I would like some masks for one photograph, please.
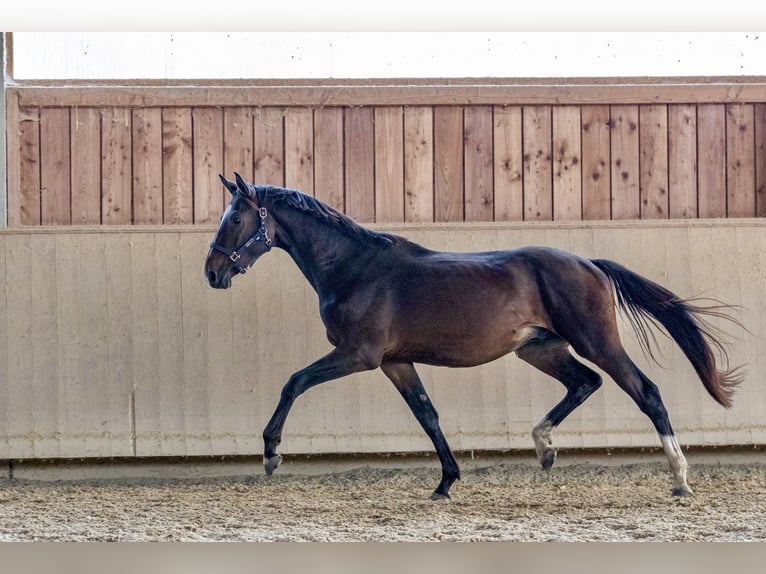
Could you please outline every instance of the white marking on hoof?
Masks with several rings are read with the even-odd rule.
[[[550,422],[545,419],[533,428],[532,435],[534,441],[535,449],[539,462],[546,471],[552,467],[556,459],[557,451],[553,446],[551,437],[553,426]]]

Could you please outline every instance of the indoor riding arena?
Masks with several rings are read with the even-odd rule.
[[[766,541],[766,255],[766,76],[482,77],[383,79],[34,79],[14,73],[22,35],[4,33],[5,66],[0,228],[0,541]],[[709,323],[725,337],[729,361],[717,354],[720,367],[743,367],[731,409],[713,400],[685,355],[661,328],[651,327],[656,364],[644,350],[625,313],[617,313],[623,343],[631,358],[658,387],[686,461],[692,496],[673,496],[673,475],[653,422],[606,373],[601,387],[551,433],[557,461],[547,471],[539,464],[531,431],[566,394],[565,386],[511,354],[473,368],[416,365],[462,472],[447,501],[429,499],[442,474],[433,444],[391,382],[378,368],[329,381],[299,396],[286,421],[279,450],[284,462],[270,477],[263,471],[264,430],[291,375],[331,351],[314,289],[285,250],[273,249],[227,289],[211,289],[203,271],[211,243],[231,196],[218,177],[298,189],[371,229],[399,235],[433,250],[459,252],[506,250],[532,245],[555,247],[589,259],[609,259],[700,305],[725,303],[735,321],[713,316]]]

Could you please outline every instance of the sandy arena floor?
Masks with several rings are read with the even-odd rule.
[[[689,482],[697,495],[681,499],[670,496],[670,474],[664,461],[620,465],[574,464],[554,468],[551,476],[526,463],[501,463],[463,471],[463,479],[452,486],[452,501],[434,503],[428,499],[440,476],[436,467],[377,468],[369,466],[321,474],[277,474],[268,478],[262,475],[179,479],[149,478],[49,481],[24,479],[0,480],[0,541],[766,541],[766,462],[695,464],[690,456]]]

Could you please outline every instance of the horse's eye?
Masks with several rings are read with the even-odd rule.
[[[232,222],[236,225],[242,224],[241,223],[241,217],[237,215],[234,215],[232,218]]]

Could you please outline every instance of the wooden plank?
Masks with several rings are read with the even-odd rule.
[[[20,113],[19,132],[20,130],[19,181],[18,224],[22,226],[31,225],[40,225],[41,221],[40,203],[41,199],[40,164],[40,111],[36,109],[22,109]],[[9,171],[13,170],[13,166],[9,166]]]
[[[315,197],[341,212],[345,211],[344,166],[343,119],[343,108],[316,108],[314,115]]]
[[[82,415],[89,398],[94,391],[88,380],[90,374],[83,371],[83,348],[81,343],[86,327],[83,323],[83,304],[89,304],[87,297],[83,297],[82,278],[83,269],[80,263],[81,236],[76,234],[61,234],[55,235],[56,316],[58,363],[58,394],[61,399],[58,415],[60,438],[60,453],[65,456],[82,457],[86,456],[87,435],[94,431],[85,426],[85,420]]]
[[[755,156],[756,178],[756,217],[762,217],[766,216],[766,104],[755,104]]]
[[[434,189],[434,110],[429,107],[405,107],[404,112],[404,216],[403,220],[409,222],[431,222],[435,220]]]
[[[697,133],[696,106],[687,104],[668,105],[668,126],[669,212],[669,218],[696,218],[698,211],[697,188]]]
[[[608,105],[589,105],[582,108],[582,148],[583,166],[582,189],[583,198],[582,203],[583,219],[590,220],[607,220],[611,218],[610,139],[610,110]]]
[[[254,135],[253,154],[253,180],[261,184],[268,184],[280,186],[285,186],[284,135],[284,111],[278,108],[258,108],[253,113],[253,131]]]
[[[616,220],[633,219],[640,219],[640,204],[639,181],[640,176],[639,161],[639,127],[638,106],[612,106],[610,111],[611,165],[611,186],[612,200],[611,217]]]
[[[159,384],[153,395],[149,389],[137,396],[137,408],[144,410],[143,427],[139,426],[137,450],[139,454],[150,452],[159,455],[177,455],[185,452],[184,444],[187,428],[185,423],[183,398],[185,390],[183,301],[180,234],[163,234],[155,243],[156,268],[158,352],[162,360],[158,366]]]
[[[0,324],[0,458],[5,459],[9,458],[10,449],[8,439],[10,435],[11,405],[12,383],[9,371],[9,339],[16,334],[9,337],[7,320],[10,315],[7,305],[9,286],[7,280],[6,242],[7,237],[0,234],[0,317],[4,317]]]
[[[141,327],[133,324],[133,284],[131,276],[131,234],[121,233],[106,236],[104,245],[105,279],[105,301],[106,309],[104,330],[106,335],[106,348],[108,367],[106,375],[107,387],[103,416],[113,440],[110,446],[112,456],[127,456],[134,455],[132,436],[133,392],[135,365],[134,358],[138,356],[135,352],[134,328]]]
[[[191,109],[171,107],[162,109],[162,146],[163,168],[163,204],[164,224],[189,224],[194,222],[193,203],[193,191],[192,116]]]
[[[434,155],[434,206],[435,222],[464,221],[464,149],[463,145],[464,111],[462,107],[448,106],[436,106],[433,111]]]
[[[726,120],[725,105],[698,105],[697,110],[698,132],[698,210],[700,218],[717,218],[726,216]]]
[[[32,375],[30,381],[30,395],[34,409],[33,420],[35,426],[27,431],[33,433],[33,450],[36,457],[56,457],[60,455],[60,447],[58,440],[60,429],[58,423],[61,404],[58,390],[58,376],[59,360],[56,300],[56,260],[55,235],[32,235],[30,239],[31,265],[31,272],[28,278],[33,304],[28,319],[31,323]]]
[[[398,107],[374,107],[375,203],[375,222],[401,222],[405,220],[404,193],[404,108]]]
[[[525,106],[522,111],[523,131],[523,142],[522,146],[524,157],[523,169],[524,185],[524,220],[551,220],[553,216],[552,169],[552,111],[550,106]]]
[[[6,192],[5,218],[0,217],[0,225],[4,224],[10,227],[18,227],[20,223],[20,210],[21,186],[20,182],[21,148],[20,116],[19,111],[17,90],[5,87],[5,140],[6,162],[5,166],[6,184],[5,194]],[[0,213],[4,210],[0,206]]]
[[[285,155],[285,185],[290,188],[296,189],[310,195],[314,196],[314,126],[313,113],[312,109],[296,108],[286,109],[284,121]]]
[[[372,106],[344,109],[345,186],[346,190],[346,214],[362,223],[370,223],[375,221],[375,184],[374,119]]]
[[[203,107],[192,109],[193,141],[194,224],[217,223],[229,199],[229,194],[221,184],[219,176],[223,162],[223,112],[220,108]]]
[[[493,140],[493,111],[491,106],[467,106],[464,113],[465,192],[465,221],[492,221],[494,217]]]
[[[41,201],[41,224],[46,225],[71,225],[70,151],[70,123],[69,110],[65,108],[45,108],[40,111]]]
[[[130,336],[132,340],[132,378],[130,382],[132,394],[131,447],[134,456],[149,456],[156,455],[156,433],[150,431],[157,418],[154,403],[158,401],[158,390],[162,383],[160,376],[160,366],[167,358],[160,353],[160,339],[159,320],[158,267],[166,265],[165,261],[159,262],[156,253],[157,235],[149,233],[131,235],[130,248],[130,283],[131,297]],[[145,440],[149,437],[148,444],[140,444],[139,438]],[[177,378],[178,372],[170,375]],[[166,240],[162,236],[160,241]]]
[[[132,220],[132,192],[131,185],[132,181],[131,148],[131,114],[129,109],[115,108],[103,108],[102,113],[101,178],[102,200],[102,220],[104,224],[130,224]]]
[[[582,181],[581,112],[579,107],[571,106],[555,106],[553,110],[552,126],[553,148],[553,220],[582,220]]]
[[[536,78],[459,79],[387,80],[300,80],[295,83],[288,80],[266,81],[221,82],[189,88],[188,82],[178,85],[165,81],[159,86],[150,82],[133,81],[128,85],[123,81],[80,84],[73,81],[57,82],[37,82],[19,88],[21,107],[52,106],[90,107],[101,105],[105,102],[122,107],[157,107],[172,106],[191,107],[203,103],[210,106],[249,106],[255,101],[264,106],[366,106],[435,105],[439,106],[470,105],[580,105],[602,104],[625,105],[667,103],[766,103],[766,79],[762,77],[722,78],[714,83],[708,78],[615,78],[550,79]]]
[[[254,122],[251,108],[244,107],[224,108],[224,123],[223,134],[224,140],[223,155],[223,168],[219,168],[219,172],[231,180],[235,171],[240,174],[247,182],[254,182]],[[228,204],[228,194],[226,194],[226,200]]]
[[[34,357],[32,316],[33,312],[33,290],[26,287],[30,282],[32,253],[30,243],[31,235],[8,235],[5,239],[5,301],[6,307],[5,324],[0,329],[7,328],[7,363],[3,368],[7,369],[8,401],[6,425],[8,440],[8,458],[26,458],[34,455],[30,434],[35,429],[34,408],[32,390],[30,383],[33,379],[33,365]],[[24,288],[9,288],[15,285],[24,285]]]
[[[163,212],[163,191],[162,187],[163,177],[162,111],[158,108],[149,109],[134,109],[132,120],[133,137],[132,141],[133,159],[133,206],[134,214],[133,221],[137,224],[160,224],[164,221]]]
[[[755,217],[755,170],[754,109],[752,104],[727,104],[726,146],[727,178],[727,217]]]
[[[494,220],[499,221],[523,221],[523,163],[522,140],[522,109],[518,106],[494,106],[493,132],[494,142]]]
[[[129,451],[126,434],[121,436],[120,432],[127,429],[118,423],[114,427],[110,416],[112,395],[116,390],[110,386],[109,372],[111,367],[109,355],[108,330],[109,300],[107,285],[107,259],[106,234],[97,236],[83,236],[79,242],[78,251],[80,255],[80,306],[83,329],[80,341],[81,352],[82,372],[87,374],[88,394],[87,408],[81,414],[83,426],[91,431],[85,437],[85,456],[95,456],[102,457]],[[122,403],[126,411],[128,404]]]
[[[101,224],[101,111],[96,108],[73,108],[70,112],[71,134],[71,187],[72,199],[71,203],[72,221],[73,225]]]
[[[644,105],[639,107],[639,141],[640,155],[639,176],[640,214],[642,219],[665,219],[669,217],[668,170],[668,130],[667,105]]]

